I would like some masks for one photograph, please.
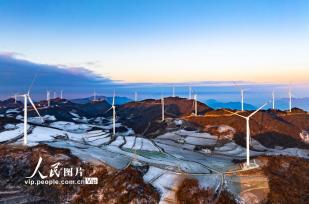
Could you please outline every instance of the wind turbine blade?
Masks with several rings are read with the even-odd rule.
[[[36,79],[38,74],[36,73],[28,89],[28,94],[29,94]]]
[[[255,114],[269,103],[266,103],[263,105],[255,111],[248,116],[249,118]]]
[[[115,90],[114,92],[112,102],[113,107],[115,104]]]
[[[233,112],[226,109],[223,109],[223,110],[232,114],[232,115],[236,115],[243,118],[247,118],[246,117],[241,115],[236,112]]]
[[[27,97],[29,101],[38,115],[41,119],[42,121],[43,123],[44,121],[44,120],[41,116],[33,102],[30,96],[28,95]]]
[[[109,108],[107,111],[104,112],[106,113],[112,109],[114,107]]]
[[[241,86],[240,86],[234,81],[233,80],[233,84],[241,90],[243,90]]]

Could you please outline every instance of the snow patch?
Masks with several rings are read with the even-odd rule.
[[[0,133],[0,142],[6,141],[14,138],[22,134],[23,134],[23,130],[24,126],[23,123],[20,123],[15,126],[16,128],[12,130],[10,130],[4,131]],[[29,129],[30,127],[28,124],[27,128]]]
[[[4,129],[8,130],[12,130],[17,128],[15,124],[6,124],[5,126],[4,124]]]
[[[67,132],[80,133],[84,133],[91,129],[92,127],[90,125],[84,124],[77,124],[73,122],[59,121],[58,121],[50,124],[51,127],[58,128],[62,130],[69,131]]]
[[[13,109],[8,109],[6,112],[6,114],[13,113],[19,113],[20,111],[19,112],[17,108]]]

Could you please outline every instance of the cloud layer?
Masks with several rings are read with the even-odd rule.
[[[83,67],[69,67],[53,65],[40,64],[17,58],[17,53],[0,53],[0,84],[1,96],[5,97],[11,94],[18,93],[22,93],[27,91],[36,75],[36,79],[32,91],[34,94],[43,93],[47,90],[57,91],[66,90],[73,94],[77,93],[81,94],[86,92],[88,93],[96,87],[103,86],[113,86],[113,81],[105,77],[99,76]]]

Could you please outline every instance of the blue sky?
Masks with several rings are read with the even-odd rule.
[[[64,67],[83,67],[112,80],[120,80],[126,82],[158,82],[215,81],[237,80],[259,82],[287,83],[291,81],[298,83],[308,83],[309,57],[309,1],[303,0],[200,0],[146,0],[113,0],[108,1],[100,0],[43,0],[0,0],[0,52],[5,53],[11,52],[18,53],[18,58],[25,59],[35,63],[51,65],[60,65]]]

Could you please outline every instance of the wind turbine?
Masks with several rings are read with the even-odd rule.
[[[61,90],[60,94],[60,98],[63,99],[63,90]]]
[[[172,97],[175,97],[175,85],[173,85],[172,90]]]
[[[266,103],[263,105],[255,111],[248,116],[245,116],[241,115],[236,113],[238,112],[233,112],[225,109],[225,111],[232,113],[234,115],[236,115],[245,119],[246,121],[246,166],[247,168],[250,167],[250,148],[249,150],[250,142],[250,126],[249,122],[250,118],[254,115],[269,103]]]
[[[274,111],[275,107],[275,91],[273,88],[272,95],[272,108]]]
[[[54,90],[53,95],[53,99],[56,99],[57,98],[56,93]]]
[[[199,115],[198,114],[197,107],[197,94],[194,94],[194,106],[195,116]]]
[[[106,112],[110,112],[108,111],[112,110],[112,136],[115,136],[116,132],[115,126],[116,122],[116,114],[115,99],[115,90],[113,94],[111,109],[110,107]]]
[[[96,101],[96,90],[94,89],[93,97],[93,101]]]
[[[14,102],[16,105],[17,101],[17,93],[16,93],[13,95],[8,97],[14,99]]]
[[[47,106],[50,107],[50,91],[47,91]]]
[[[244,89],[240,86],[234,82],[233,82],[235,86],[239,88],[240,89],[241,97],[241,111],[244,111],[244,93],[245,89]]]
[[[116,133],[115,128],[116,114],[115,99],[115,90],[114,92],[112,102],[113,117],[112,121],[113,125],[113,135],[114,137]]]
[[[189,87],[189,99],[192,99],[192,92],[191,94],[192,90],[191,86],[189,86]]]
[[[29,101],[32,106],[44,124],[44,121],[34,104],[30,96],[30,91],[28,91],[28,93],[22,95],[18,95],[19,97],[23,97],[24,99],[24,139],[23,144],[26,145],[27,145],[27,109],[28,103],[27,105],[28,101]]]
[[[292,112],[292,97],[291,84],[290,84],[288,93],[289,97],[289,111]]]
[[[165,119],[165,114],[164,116],[165,111],[164,102],[164,98],[162,94],[161,97],[161,112],[162,110],[161,117],[161,118],[162,123]]]

